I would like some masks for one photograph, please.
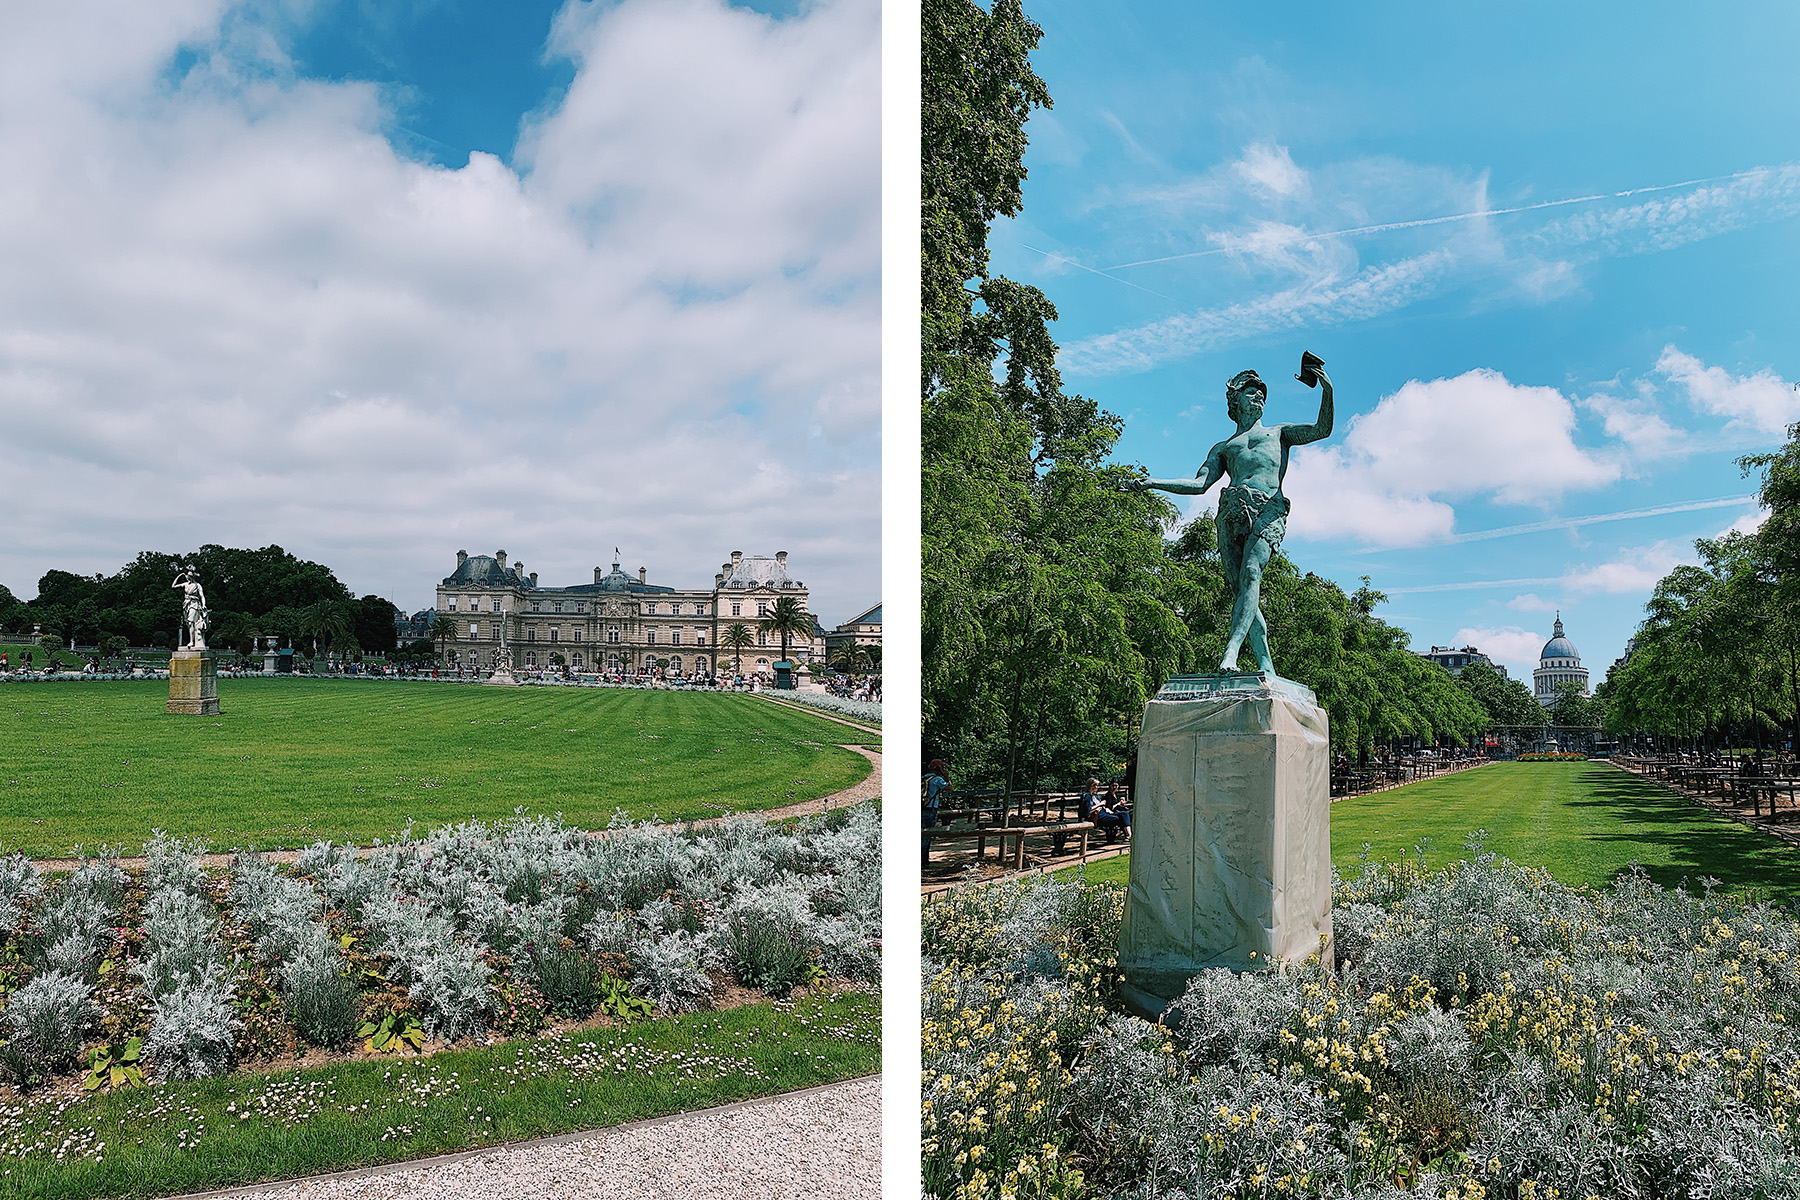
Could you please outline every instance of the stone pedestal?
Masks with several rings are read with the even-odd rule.
[[[512,673],[510,665],[503,659],[485,681],[486,686],[518,686],[518,680]]]
[[[165,712],[197,715],[218,715],[220,711],[217,689],[216,663],[209,651],[184,649],[175,651],[170,660],[170,695]]]
[[[1153,1021],[1194,975],[1205,968],[1262,969],[1274,959],[1299,960],[1331,944],[1329,745],[1327,718],[1310,689],[1272,675],[1248,674],[1173,677],[1146,706],[1134,785],[1129,887],[1119,949],[1123,999],[1137,1014]]]

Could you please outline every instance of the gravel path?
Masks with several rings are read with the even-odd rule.
[[[880,1195],[880,1076],[875,1076],[779,1097],[606,1130],[465,1155],[411,1167],[402,1166],[205,1194],[210,1197],[254,1195],[274,1200],[392,1200],[417,1197],[463,1198],[540,1197],[550,1200],[824,1200],[876,1200]]]

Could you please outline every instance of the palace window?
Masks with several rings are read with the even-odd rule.
[[[644,611],[649,614],[655,614],[657,610],[657,606],[654,602],[650,602],[645,605]]]
[[[457,601],[456,597],[449,597],[447,603],[447,611],[454,612],[457,610]]]
[[[559,642],[559,637],[560,631],[559,627],[554,626],[550,628],[550,640],[553,644]]]
[[[537,661],[535,651],[527,651],[525,657],[526,666],[536,667]]]
[[[582,631],[578,626],[572,630],[572,641],[579,644],[582,640]]]
[[[468,637],[473,640],[479,639],[479,623],[475,622],[470,622],[468,628]]]
[[[696,633],[696,645],[706,645],[706,634],[702,631]]]
[[[559,602],[553,602],[553,611],[559,613],[563,611],[563,607],[562,602],[558,601]]]
[[[501,602],[500,598],[496,597],[491,600],[491,611],[497,613],[501,611]]]
[[[578,613],[585,613],[585,602],[575,602],[575,611]]]
[[[535,642],[537,639],[537,629],[535,626],[527,627],[527,642]]]
[[[621,632],[618,625],[607,626],[606,639],[608,643],[615,644],[619,643],[621,639]]]
[[[757,642],[758,646],[767,646],[767,633],[759,632],[757,636]]]
[[[758,617],[764,617],[767,615],[767,605],[762,602],[758,602]]]
[[[646,642],[650,644],[655,644],[656,640],[656,632],[654,629],[646,631]]]
[[[671,630],[671,644],[680,645],[680,630]]]
[[[731,607],[731,616],[737,616],[741,615],[740,608],[740,604],[734,602]]]
[[[572,656],[572,667],[578,671],[582,669],[583,665],[583,658],[581,652],[574,652]]]
[[[541,603],[535,600],[531,602],[531,611],[536,612],[540,611]]]

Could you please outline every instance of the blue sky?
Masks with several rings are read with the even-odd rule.
[[[1245,366],[1271,382],[1267,421],[1312,420],[1319,400],[1292,379],[1303,348],[1322,355],[1337,387],[1338,427],[1329,444],[1296,451],[1287,484],[1295,503],[1287,549],[1298,564],[1352,586],[1364,573],[1392,597],[1383,614],[1411,632],[1415,649],[1474,641],[1526,680],[1557,609],[1597,683],[1636,626],[1655,580],[1692,553],[1692,540],[1756,521],[1736,457],[1780,444],[1784,425],[1799,420],[1800,78],[1788,57],[1800,34],[1800,9],[1777,4],[1635,7],[1614,4],[1291,6],[1032,0],[1027,11],[1046,31],[1034,61],[1056,104],[1032,120],[1024,214],[994,230],[994,269],[1043,287],[1057,305],[1065,383],[1127,419],[1118,455],[1161,476],[1193,474],[1212,444],[1229,433],[1222,383]]]
[[[506,0],[73,0],[0,7],[0,418],[9,451],[0,478],[0,583],[28,599],[47,568],[111,573],[141,550],[273,543],[333,566],[351,588],[422,608],[460,550],[509,553],[548,583],[578,582],[619,548],[656,583],[704,584],[732,551],[788,555],[828,626],[880,600],[879,7],[877,0]]]

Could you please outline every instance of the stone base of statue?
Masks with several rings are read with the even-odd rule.
[[[220,713],[215,660],[209,651],[184,648],[173,652],[169,664],[170,696],[165,712],[195,715],[216,715]]]
[[[512,673],[508,663],[502,661],[494,669],[488,678],[484,681],[486,686],[518,686],[519,682]]]
[[[1253,970],[1331,950],[1330,763],[1327,716],[1309,689],[1271,674],[1245,673],[1173,677],[1145,707],[1133,801],[1129,886],[1120,942],[1121,998],[1139,1015],[1153,1021],[1203,968]]]

